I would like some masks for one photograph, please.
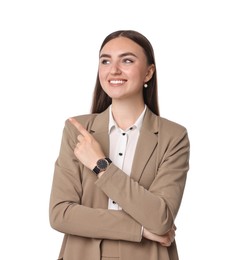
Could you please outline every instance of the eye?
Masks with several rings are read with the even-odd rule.
[[[133,61],[133,60],[128,58],[124,58],[126,59],[123,59],[123,63],[129,64],[134,62]]]
[[[103,59],[99,61],[101,62],[99,63],[104,64],[110,64],[110,61],[107,59]]]

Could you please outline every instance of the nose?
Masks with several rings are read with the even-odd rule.
[[[121,74],[121,70],[118,63],[116,62],[117,63],[112,63],[111,70],[110,72],[112,72],[110,73],[115,75],[116,74]]]

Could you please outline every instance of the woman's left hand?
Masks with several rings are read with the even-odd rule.
[[[143,233],[143,237],[144,237],[150,240],[158,242],[163,246],[169,247],[175,239],[175,231],[176,229],[175,224],[166,234],[162,235],[158,235],[154,234],[145,228],[144,227]]]
[[[96,166],[96,162],[100,159],[105,158],[105,156],[100,145],[90,133],[74,118],[69,118],[69,122],[70,121],[72,125],[74,125],[79,132],[79,134],[77,138],[78,142],[74,150],[74,153],[78,160],[91,170]]]

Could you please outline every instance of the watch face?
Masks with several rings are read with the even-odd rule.
[[[108,163],[105,159],[101,159],[97,161],[97,165],[101,170],[105,170],[107,168],[108,164]]]

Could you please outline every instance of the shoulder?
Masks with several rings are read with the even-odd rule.
[[[182,125],[178,123],[163,117],[155,114],[149,109],[147,109],[143,123],[143,128],[148,130],[148,131],[156,133],[161,132],[161,134],[165,133],[170,135],[172,134],[174,135],[178,133],[186,131],[186,128]]]
[[[169,145],[170,143],[174,144],[175,143],[182,143],[187,146],[189,146],[189,141],[188,132],[185,126],[182,125],[178,123],[162,117],[159,117],[159,130],[158,135],[161,140]]]
[[[166,131],[171,133],[172,132],[180,132],[187,131],[186,127],[181,124],[178,123],[170,120],[166,118],[163,117],[159,117],[159,127],[162,131],[164,129]]]
[[[147,109],[143,123],[143,128],[155,133],[160,132],[165,132],[171,134],[175,133],[180,132],[186,131],[186,128],[182,125],[178,123],[163,117],[155,114],[149,109]]]

